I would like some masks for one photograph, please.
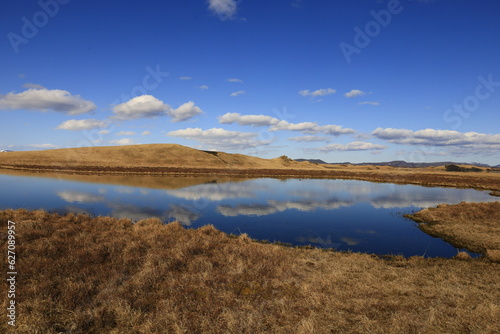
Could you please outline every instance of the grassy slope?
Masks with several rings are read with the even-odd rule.
[[[17,243],[18,333],[312,333],[495,333],[500,325],[500,282],[498,278],[500,265],[483,259],[465,260],[455,259],[391,258],[383,260],[374,256],[288,248],[280,246],[254,243],[245,236],[232,238],[210,226],[194,230],[186,230],[176,223],[165,225],[153,219],[133,224],[128,220],[78,215],[59,216],[41,211],[8,210],[0,212],[2,250],[6,249],[6,219],[16,221]],[[1,318],[5,319],[6,298],[2,298]],[[0,322],[0,332],[6,332],[6,320]],[[2,272],[7,272],[6,263],[2,261]]]
[[[178,167],[201,168],[235,168],[239,169],[270,168],[320,168],[319,166],[306,162],[285,161],[284,159],[264,159],[238,154],[231,154],[220,152],[214,154],[175,144],[147,144],[141,145],[71,148],[39,151],[11,152],[0,154],[0,165],[28,165],[78,167],[86,166],[101,167]]]

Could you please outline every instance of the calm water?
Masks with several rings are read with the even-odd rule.
[[[449,257],[456,255],[457,249],[440,239],[431,237],[420,231],[414,222],[404,219],[402,215],[422,208],[444,203],[458,203],[462,201],[496,201],[487,192],[474,190],[443,188],[429,188],[410,185],[398,185],[349,180],[290,180],[265,179],[239,180],[187,177],[100,176],[74,176],[48,177],[0,174],[0,209],[13,208],[42,209],[64,213],[70,212],[130,218],[135,221],[156,216],[166,222],[178,219],[185,227],[196,227],[211,223],[222,231],[235,234],[246,233],[254,239],[285,242],[295,244],[379,254],[424,255],[430,257],[442,256]]]

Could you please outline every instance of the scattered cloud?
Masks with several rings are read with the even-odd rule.
[[[123,139],[116,140],[112,140],[111,139],[110,144],[121,145],[131,145],[135,144],[134,140],[130,138],[121,138]]]
[[[61,112],[70,115],[76,115],[86,113],[90,113],[98,107],[93,102],[82,99],[79,95],[71,95],[68,91],[62,90],[52,90],[31,88],[23,92],[17,94],[12,92],[5,95],[0,95],[0,110],[13,110],[26,109],[46,112],[50,111]]]
[[[151,135],[151,132],[149,131],[145,131],[140,134],[142,135]]]
[[[28,145],[29,148],[40,149],[54,149],[58,148],[58,146],[51,144],[47,143],[45,144],[34,144]]]
[[[234,97],[245,93],[245,91],[243,90],[239,90],[241,91],[237,91],[230,94],[230,96]]]
[[[25,83],[24,85],[23,83],[23,87],[29,89],[47,89],[43,86],[38,84],[29,83]]]
[[[234,0],[208,0],[209,5],[209,9],[214,13],[219,16],[220,19],[223,20],[233,19],[234,18],[236,14],[238,9],[237,6],[237,2]]]
[[[181,80],[190,80],[193,78],[189,76],[182,76],[178,78]]]
[[[390,142],[395,144],[406,145],[416,145],[429,146],[444,147],[453,155],[474,154],[498,154],[500,151],[500,134],[485,134],[474,132],[463,133],[451,130],[441,130],[429,129],[414,131],[405,129],[383,128],[378,128],[372,132],[373,136]]]
[[[230,82],[239,83],[243,83],[243,80],[236,78],[228,78],[227,81]]]
[[[123,120],[131,120],[141,118],[149,118],[153,117],[166,115],[167,111],[171,110],[171,107],[160,100],[151,95],[144,95],[133,98],[125,103],[119,104],[113,107],[114,119]]]
[[[380,104],[379,102],[371,101],[363,101],[365,102],[360,102],[357,104],[364,105],[368,105],[379,106]]]
[[[356,97],[358,96],[365,95],[366,93],[360,90],[354,89],[344,94],[345,97],[350,98]]]
[[[262,115],[242,115],[238,113],[227,113],[218,117],[219,123],[224,124],[229,124],[238,123],[239,125],[262,126],[270,126],[279,123],[279,119],[270,116]]]
[[[188,128],[169,132],[167,135],[197,141],[209,149],[221,150],[230,149],[245,149],[267,145],[271,142],[269,141],[258,140],[258,134],[254,133],[247,133],[234,131],[230,131],[220,128],[214,128],[206,130],[203,130],[199,128]]]
[[[108,130],[103,130],[99,131],[99,134],[109,134],[110,131]]]
[[[461,132],[450,130],[442,130],[428,129],[415,131],[404,129],[382,128],[378,128],[371,133],[376,137],[393,143],[407,145],[420,145],[443,146],[456,146],[479,145],[496,145],[500,149],[500,134],[491,135],[474,132],[461,133]]]
[[[281,121],[270,128],[270,131],[282,131],[280,130],[296,131],[308,134],[316,134],[323,133],[327,135],[337,136],[344,135],[354,134],[357,132],[355,130],[348,128],[343,128],[342,126],[334,125],[327,125],[321,126],[314,122],[290,123],[286,121]]]
[[[134,135],[137,133],[130,131],[121,131],[115,134],[118,136],[130,135]]]
[[[377,150],[381,150],[386,148],[385,146],[366,142],[357,141],[346,144],[331,144],[315,149],[316,150],[324,153],[334,151],[364,151]]]
[[[203,112],[199,107],[195,106],[195,102],[190,101],[183,104],[176,109],[170,110],[168,111],[168,115],[172,117],[172,122],[178,122],[185,121],[199,114],[203,113]]]
[[[336,93],[336,90],[331,88],[327,88],[325,89],[320,89],[313,91],[307,90],[303,90],[299,91],[299,94],[303,96],[309,96],[313,97],[324,96],[334,94]]]
[[[105,128],[108,126],[107,122],[99,120],[93,119],[89,119],[79,120],[71,119],[73,120],[68,120],[62,123],[56,127],[56,129],[69,130],[74,131],[89,130],[99,128]]]
[[[134,98],[124,103],[118,105],[113,108],[113,113],[115,114],[114,119],[123,120],[132,120],[140,118],[148,118],[167,115],[171,117],[173,122],[178,122],[185,121],[203,112],[199,107],[195,106],[194,102],[190,101],[183,104],[176,109],[174,109],[169,105],[151,95],[143,95]]]
[[[210,87],[206,85],[202,85],[198,87],[199,89],[204,90],[208,90],[209,88]]]
[[[322,136],[297,136],[299,137],[294,137],[288,138],[289,141],[300,142],[328,142],[332,139],[331,138]]]

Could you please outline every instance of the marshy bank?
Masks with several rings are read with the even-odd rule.
[[[428,234],[444,239],[453,245],[458,248],[466,248],[471,251],[483,254],[494,261],[500,262],[500,202],[482,203],[464,203],[453,205],[442,204],[434,208],[430,208],[422,210],[414,214],[407,215],[405,216],[418,222],[421,229]]]
[[[495,333],[500,323],[500,283],[498,279],[500,264],[484,259],[435,259],[391,257],[383,258],[368,254],[330,252],[318,249],[300,249],[253,242],[245,235],[231,237],[210,226],[186,230],[179,223],[162,224],[160,220],[150,219],[133,224],[130,220],[69,214],[62,215],[20,209],[0,211],[2,249],[7,250],[6,228],[8,219],[16,223],[18,333],[36,332],[51,333],[65,332],[78,333],[119,332],[166,333],[422,333],[440,332],[459,333]],[[0,324],[1,331],[6,333],[7,325],[5,321]],[[3,298],[2,311],[4,315],[8,301]],[[7,272],[7,263],[2,261],[2,271]]]

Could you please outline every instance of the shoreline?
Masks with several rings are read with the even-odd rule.
[[[464,248],[472,252],[479,253],[494,262],[500,262],[500,201],[486,203],[482,202],[478,203],[472,203],[464,202],[452,205],[444,204],[421,210],[412,214],[408,214],[403,216],[416,222],[421,230],[427,234],[441,239],[458,248]]]
[[[348,179],[381,183],[410,184],[431,187],[443,187],[464,188],[480,190],[489,190],[493,194],[500,191],[500,176],[486,172],[473,174],[460,172],[449,172],[415,168],[402,168],[380,169],[370,166],[362,168],[336,167],[325,167],[325,169],[294,169],[290,168],[276,169],[270,169],[258,168],[254,169],[234,168],[204,168],[182,167],[125,167],[111,166],[107,167],[101,166],[57,166],[35,165],[0,165],[0,171],[5,170],[24,171],[32,173],[46,173],[92,175],[109,175],[172,176],[198,176],[248,178],[301,178],[324,179]]]

